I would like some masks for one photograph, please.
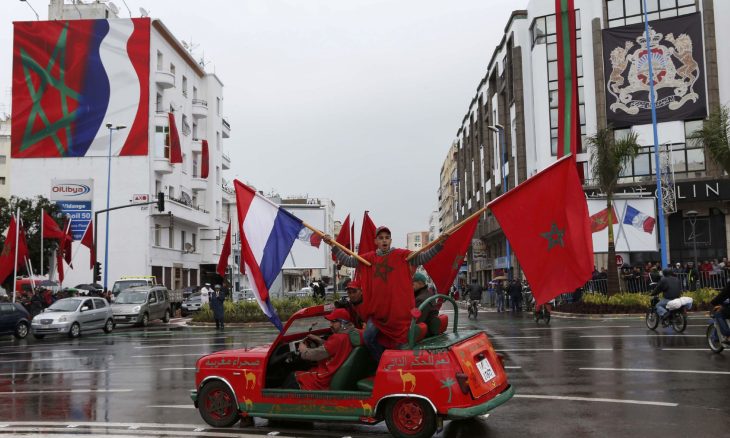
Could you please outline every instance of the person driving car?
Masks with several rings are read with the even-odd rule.
[[[681,297],[681,285],[679,279],[676,277],[671,269],[665,269],[662,271],[663,276],[652,293],[653,296],[658,295],[661,291],[663,294],[663,298],[655,305],[658,316],[662,322],[667,314],[666,304],[670,301]]]
[[[353,326],[349,312],[343,308],[337,308],[329,314],[323,317],[328,320],[333,333],[326,340],[314,334],[309,334],[305,339],[318,346],[313,347],[304,342],[299,343],[298,352],[301,358],[307,361],[317,361],[316,365],[305,371],[296,371],[289,375],[282,385],[283,389],[324,390],[329,389],[330,383],[335,373],[347,358],[354,347],[361,345],[361,336],[359,331]]]

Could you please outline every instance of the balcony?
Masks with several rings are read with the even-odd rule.
[[[207,190],[208,188],[208,180],[206,179],[201,178],[197,177],[193,177],[191,180],[191,189],[196,192],[199,191]]]
[[[168,127],[169,125],[169,115],[167,111],[161,110],[157,110],[155,114],[155,123],[157,126]]]
[[[193,118],[197,119],[206,118],[208,114],[208,106],[207,101],[199,99],[192,99],[192,114]]]
[[[224,153],[222,155],[222,168],[223,170],[227,170],[230,169],[231,161],[229,155],[228,155]]]
[[[154,169],[155,173],[164,174],[169,174],[173,172],[173,167],[168,158],[161,157],[163,158],[154,158]]]
[[[231,204],[235,203],[235,190],[225,182],[221,185],[222,193],[222,203],[225,204]]]
[[[227,120],[223,118],[222,121],[222,137],[225,138],[230,138],[230,129],[231,129],[230,125],[227,121]]]
[[[193,138],[191,144],[191,151],[194,152],[202,153],[202,143],[201,139],[195,138]]]
[[[197,206],[190,205],[189,203],[181,199],[167,198],[166,201],[166,209],[171,212],[175,219],[175,221],[180,220],[196,225],[208,225],[209,212]]]
[[[155,72],[155,81],[158,87],[164,90],[165,89],[171,88],[175,86],[175,77],[172,73],[164,71],[159,70]]]

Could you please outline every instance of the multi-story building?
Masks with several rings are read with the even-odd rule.
[[[113,207],[154,199],[157,193],[165,193],[165,210],[160,212],[152,205],[111,211],[108,224],[104,213],[95,224],[97,259],[103,263],[105,259],[105,230],[108,225],[108,264],[101,267],[109,286],[118,277],[126,275],[153,275],[169,288],[178,289],[213,279],[235,196],[223,179],[223,172],[230,168],[230,159],[223,151],[223,139],[230,137],[230,126],[223,114],[223,84],[216,74],[208,72],[158,18],[119,19],[110,3],[67,4],[62,0],[51,0],[48,22],[32,22],[37,34],[29,33],[30,24],[15,23],[15,45],[49,46],[39,38],[65,38],[70,35],[89,44],[88,52],[73,52],[78,58],[64,66],[69,90],[48,88],[48,92],[65,91],[68,99],[108,99],[97,104],[107,113],[80,114],[81,104],[76,110],[76,124],[64,129],[74,133],[73,142],[63,137],[54,138],[55,144],[23,135],[28,121],[17,120],[24,110],[22,103],[25,84],[15,69],[13,95],[13,139],[13,194],[19,196],[51,195],[52,185],[62,192],[69,183],[85,186],[89,202],[83,215],[73,215],[72,229],[81,235],[86,225],[78,229],[76,221],[93,219],[93,211]],[[92,279],[87,249],[78,250],[74,241],[74,270],[66,270],[66,284],[89,283]],[[173,129],[179,133],[183,163],[171,163],[171,150]],[[204,142],[208,144],[208,176],[203,178]],[[49,115],[67,111],[42,101]],[[82,75],[73,68],[85,64],[89,73]],[[75,151],[85,141],[80,135],[86,135],[88,150]],[[45,66],[44,58],[33,61]],[[94,130],[82,132],[93,124]]]
[[[413,232],[407,233],[407,241],[406,248],[410,251],[417,251],[424,247],[430,242],[429,237],[429,231],[419,231],[417,232]]]
[[[665,2],[647,2],[650,25],[655,28],[651,38],[662,54],[654,60],[661,81],[658,132],[659,145],[669,145],[676,197],[676,211],[668,215],[665,230],[668,237],[669,261],[692,260],[693,246],[690,218],[698,227],[697,253],[701,260],[728,256],[730,180],[701,145],[687,137],[699,127],[708,112],[730,99],[730,52],[717,50],[718,42],[724,41],[730,30],[716,25],[730,18],[730,3],[707,0],[674,0]],[[505,27],[503,38],[495,50],[457,131],[457,185],[456,220],[462,219],[555,161],[557,150],[557,56],[554,2],[530,0],[526,9],[513,12]],[[585,138],[610,125],[618,139],[629,130],[637,133],[641,149],[639,155],[624,169],[618,191],[651,196],[656,188],[652,127],[647,119],[648,95],[645,76],[641,76],[642,61],[643,25],[632,28],[627,26],[643,23],[642,0],[576,0],[577,60],[582,146],[576,157],[585,182],[586,196],[600,195],[593,184],[589,163],[591,155]],[[516,258],[507,261],[505,238],[496,220],[488,211],[481,219],[476,236],[486,247],[486,257],[475,261],[469,254],[469,273],[483,281],[504,273],[507,266],[512,266],[516,275],[521,275]],[[658,251],[628,253],[630,264],[660,260]],[[614,36],[618,27],[630,35],[618,45]],[[608,263],[604,254],[595,254],[598,267]],[[444,172],[442,168],[440,195],[444,192]],[[681,76],[688,68],[692,73]]]
[[[0,198],[9,198],[10,194],[10,159],[11,155],[10,140],[10,119],[6,116],[0,115]]]
[[[449,229],[456,223],[455,218],[456,208],[458,201],[456,190],[458,185],[458,181],[456,161],[458,149],[458,141],[454,141],[450,147],[440,171],[440,182],[438,196],[439,203],[438,207],[439,215],[439,234]]]
[[[429,223],[428,236],[429,242],[434,240],[440,235],[439,224],[439,214],[438,210],[434,210],[429,216]]]

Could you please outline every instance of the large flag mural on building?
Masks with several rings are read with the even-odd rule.
[[[607,95],[606,100],[608,122],[617,127],[651,123],[651,105],[649,95],[649,62],[652,63],[656,96],[656,114],[659,122],[697,118],[704,118],[706,114],[702,27],[702,20],[699,12],[674,18],[649,21],[650,55],[648,48],[643,23],[603,30],[604,56]]]
[[[146,155],[148,151],[150,52],[150,18],[127,19],[15,22],[14,28],[12,110],[12,158],[107,156],[109,148],[109,132],[106,123],[127,127],[114,133],[111,147],[113,155]]]

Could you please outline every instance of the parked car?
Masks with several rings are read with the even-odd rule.
[[[199,311],[201,307],[201,296],[200,291],[191,295],[188,299],[184,300],[182,304],[181,311],[182,316],[187,316],[191,313]]]
[[[300,289],[301,290],[287,292],[287,296],[298,297],[305,297],[309,296],[309,297],[313,296],[313,291],[312,287],[304,287]]]
[[[12,334],[19,339],[24,339],[30,331],[31,323],[30,313],[25,309],[23,305],[19,303],[8,303],[0,303],[0,334]]]
[[[112,309],[105,299],[97,297],[73,297],[60,299],[32,319],[31,324],[33,336],[39,340],[50,334],[66,334],[73,339],[88,330],[101,329],[106,333],[111,333],[114,327]]]
[[[255,297],[254,293],[252,289],[243,289],[245,290],[233,292],[232,300],[233,302],[244,301],[255,301]]]
[[[127,289],[120,293],[112,305],[113,316],[115,324],[136,324],[146,327],[151,320],[161,319],[165,323],[170,322],[171,312],[170,302],[167,289],[163,286],[142,286]]]

